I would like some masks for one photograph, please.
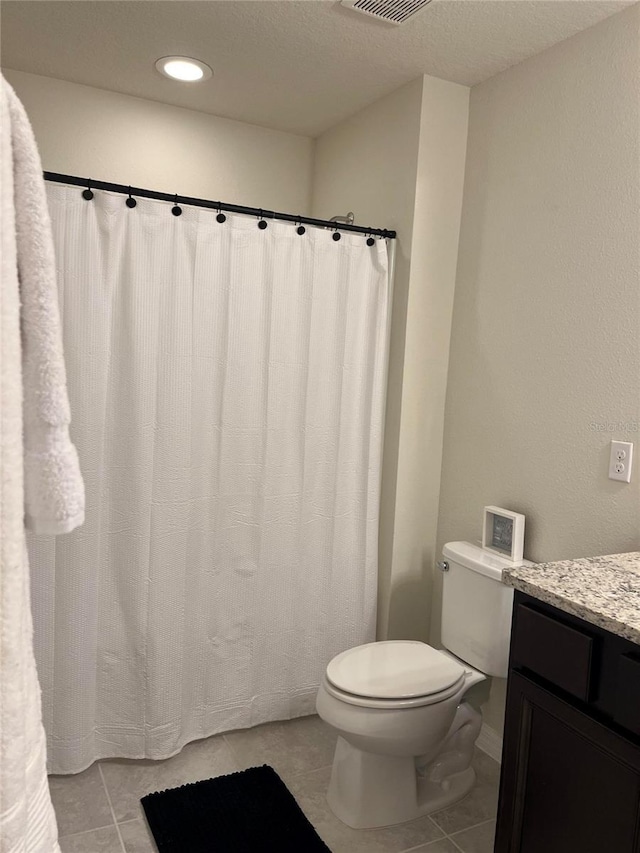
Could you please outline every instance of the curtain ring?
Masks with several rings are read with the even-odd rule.
[[[135,208],[137,204],[137,200],[133,198],[131,194],[131,186],[128,187],[129,193],[128,197],[126,200],[126,204],[128,208]]]
[[[258,228],[261,230],[265,230],[268,226],[268,224],[263,217],[263,210],[259,208],[259,216],[260,218],[258,224]]]
[[[92,191],[90,186],[91,182],[89,180],[87,183],[87,187],[82,193],[83,198],[88,201],[93,199],[94,195]]]
[[[340,241],[341,237],[341,235],[336,226],[336,228],[332,236],[332,238],[335,242]]]
[[[296,221],[299,223],[296,230],[298,235],[302,236],[306,233],[306,229],[302,223],[302,217],[301,219],[300,215]]]
[[[371,247],[375,244],[375,240],[371,234],[370,232],[369,235],[366,241],[367,246]]]
[[[181,215],[182,213],[182,209],[178,204],[178,200],[177,193],[174,197],[174,205],[171,209],[172,214],[177,217]]]
[[[217,207],[218,213],[216,217],[217,222],[219,223],[223,223],[226,221],[227,217],[221,211],[221,203],[219,200],[217,203]]]

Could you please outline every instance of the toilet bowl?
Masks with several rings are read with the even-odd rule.
[[[513,590],[502,583],[504,567],[517,564],[465,541],[446,544],[439,566],[443,574],[442,638],[445,649],[440,650],[420,642],[407,640],[370,643],[343,651],[330,661],[318,693],[316,705],[319,716],[335,730],[338,736],[327,800],[335,815],[352,828],[372,828],[404,822],[441,809],[466,796],[476,780],[470,761],[481,726],[480,702],[474,693],[489,684],[488,676],[506,677],[507,671]]]
[[[336,730],[338,738],[327,799],[332,810],[341,821],[354,828],[371,828],[404,822],[443,808],[465,795],[473,786],[475,778],[471,763],[473,748],[481,723],[480,713],[462,699],[471,686],[485,680],[485,675],[463,664],[452,656],[422,643],[411,641],[390,641],[367,644],[347,651],[330,662],[317,697],[317,710],[322,719]]]

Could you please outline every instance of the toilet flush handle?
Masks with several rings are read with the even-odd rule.
[[[449,571],[449,564],[446,560],[441,560],[436,562],[436,564],[440,571],[445,572]]]

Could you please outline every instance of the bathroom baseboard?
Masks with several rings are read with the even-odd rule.
[[[501,763],[502,747],[503,740],[501,735],[491,727],[483,723],[478,737],[476,743],[477,747],[499,763]]]

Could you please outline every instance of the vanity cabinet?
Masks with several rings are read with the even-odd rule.
[[[522,593],[515,592],[500,793],[495,853],[640,853],[640,646]]]

